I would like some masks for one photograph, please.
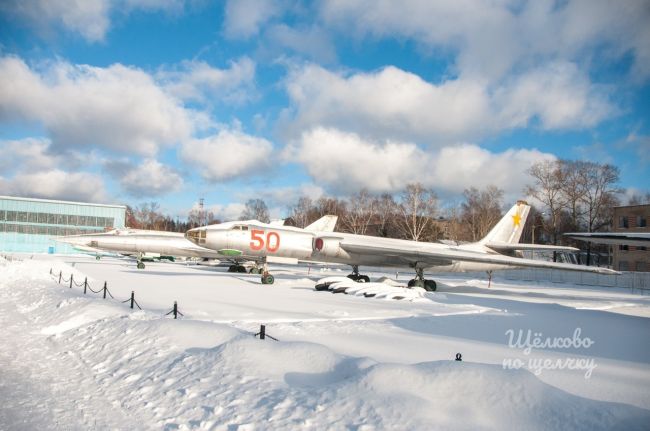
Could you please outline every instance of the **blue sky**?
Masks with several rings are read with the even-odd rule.
[[[157,200],[165,212],[183,217],[201,197],[220,218],[236,218],[248,198],[263,198],[279,217],[302,195],[316,199],[323,194],[344,197],[365,187],[374,192],[396,192],[416,180],[436,190],[445,203],[458,201],[464,188],[492,184],[504,189],[508,200],[519,198],[528,179],[524,171],[534,162],[556,158],[583,159],[615,164],[621,169],[621,186],[632,192],[647,192],[650,182],[650,10],[646,0],[608,1],[353,1],[248,0],[215,2],[196,0],[90,0],[86,1],[8,0],[0,8],[0,194],[131,204]]]

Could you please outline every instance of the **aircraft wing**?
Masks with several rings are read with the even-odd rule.
[[[593,232],[589,233],[586,232],[582,233],[566,233],[563,235],[583,241],[603,244],[637,246],[650,246],[650,233],[644,232]]]
[[[369,242],[352,242],[343,240],[339,246],[349,253],[382,256],[388,258],[394,257],[398,261],[411,264],[419,264],[423,266],[429,266],[446,265],[454,261],[459,261],[494,264],[521,267],[559,269],[608,274],[620,274],[619,272],[606,268],[579,265],[519,258],[496,254],[483,253],[455,248],[445,248],[433,249],[424,245],[420,247],[416,246],[409,249],[373,244]]]
[[[513,251],[522,251],[526,250],[541,251],[550,251],[575,252],[580,250],[574,247],[567,246],[545,245],[540,244],[506,243],[488,243],[484,245],[498,252]]]

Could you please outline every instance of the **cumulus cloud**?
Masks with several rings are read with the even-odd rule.
[[[330,0],[322,4],[320,14],[324,21],[337,28],[352,29],[360,37],[368,36],[380,38],[398,36],[409,38],[433,49],[450,49],[457,54],[457,69],[463,75],[497,80],[518,67],[549,61],[571,61],[588,49],[596,50],[606,46],[606,55],[621,58],[631,52],[634,56],[633,72],[644,79],[650,75],[650,31],[647,24],[650,19],[650,11],[645,0],[630,0],[622,4],[605,0],[573,0],[559,3],[547,1],[501,2],[485,2],[480,0],[448,1],[409,0],[398,2],[387,0]]]
[[[423,150],[413,143],[386,141],[382,142],[365,139],[356,134],[333,129],[317,128],[303,134],[299,140],[290,146],[285,155],[288,160],[301,163],[316,182],[338,193],[345,194],[355,193],[364,187],[373,192],[393,192],[403,189],[407,183],[420,182],[443,193],[460,193],[466,188],[483,184],[491,184],[504,189],[506,193],[519,196],[528,179],[525,171],[535,162],[555,159],[552,155],[535,150],[509,150],[499,153],[494,153],[475,145],[465,144],[445,147],[436,152]]]
[[[284,7],[281,1],[275,0],[230,0],[226,3],[223,27],[225,35],[230,38],[247,39],[258,34],[260,27],[274,17],[281,14]]]
[[[11,179],[0,179],[0,194],[40,198],[90,202],[97,203],[105,203],[109,200],[102,178],[95,174],[84,172],[67,172],[60,169],[52,169],[45,171],[19,173]]]
[[[213,213],[216,219],[223,221],[239,220],[242,213],[245,209],[245,204],[239,203],[231,203],[227,204],[220,204],[209,206],[206,210]]]
[[[225,69],[215,68],[204,62],[195,60],[182,62],[175,70],[168,68],[160,71],[157,76],[164,84],[167,91],[181,100],[212,103],[215,101],[241,103],[248,101],[255,97],[255,62],[246,56],[230,62],[229,68]]]
[[[81,65],[74,65],[61,61],[48,64],[40,70],[31,69],[23,60],[12,56],[0,58],[0,122],[20,120],[42,124],[52,138],[53,147],[57,149],[99,147],[127,153],[149,156],[154,155],[161,146],[171,145],[190,136],[198,117],[161,89],[148,74],[138,69],[117,64],[104,68]]]
[[[246,134],[237,129],[223,129],[217,134],[206,138],[192,139],[183,143],[180,152],[181,159],[186,163],[196,168],[204,179],[211,182],[221,181],[243,176],[252,176],[262,174],[270,167],[273,145],[268,140]]]
[[[104,40],[111,24],[110,15],[113,10],[123,13],[129,13],[134,10],[155,11],[160,10],[169,12],[182,10],[184,0],[87,0],[79,1],[57,0],[5,0],[0,5],[0,11],[10,15],[26,23],[42,36],[48,37],[53,34],[59,29],[64,29],[70,32],[77,33],[89,42],[98,42]]]
[[[68,161],[63,155],[49,153],[50,140],[43,138],[27,138],[18,140],[8,140],[0,141],[0,148],[2,148],[2,156],[0,159],[0,171],[6,174],[10,173],[14,173],[18,170],[29,172],[48,170],[55,168],[58,166],[62,167],[66,165]]]
[[[120,184],[124,190],[131,195],[139,198],[147,196],[160,196],[177,191],[183,186],[183,179],[175,170],[168,166],[162,164],[156,160],[152,159],[147,159],[137,166],[133,166],[126,171],[124,175],[120,177]]]
[[[544,129],[577,128],[593,125],[613,112],[603,93],[589,83],[589,79],[570,63],[555,63],[530,71],[516,79],[496,87],[489,87],[485,81],[465,78],[451,79],[438,84],[427,82],[419,76],[392,66],[373,72],[361,72],[348,75],[333,72],[312,64],[294,69],[286,81],[287,91],[294,105],[290,124],[294,133],[321,125],[344,129],[371,136],[423,141],[431,145],[444,145],[451,141],[476,139],[502,131],[537,123]]]

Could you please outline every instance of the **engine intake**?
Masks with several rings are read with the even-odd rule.
[[[317,255],[321,257],[339,258],[341,257],[350,258],[349,254],[341,247],[341,238],[336,238],[318,237],[313,239],[313,249],[314,255]]]

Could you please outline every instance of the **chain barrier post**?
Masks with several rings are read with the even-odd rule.
[[[178,309],[177,305],[177,301],[174,301],[173,311],[174,319],[177,319]]]
[[[70,283],[69,287],[72,288],[73,282],[73,274],[71,273],[70,279]]]
[[[260,339],[263,340],[265,339],[265,325],[261,325],[260,330]]]
[[[88,285],[87,280],[87,276],[84,281],[84,294],[86,294],[87,289]]]
[[[58,283],[61,284],[62,275],[62,271],[61,269],[59,275],[59,279]]]
[[[103,289],[103,299],[106,299],[107,289],[107,282],[105,281]]]
[[[135,303],[134,295],[134,291],[132,291],[130,301],[130,308],[133,309],[134,307],[134,301]]]
[[[50,269],[50,275],[54,274],[53,273],[53,269],[51,267]]]

